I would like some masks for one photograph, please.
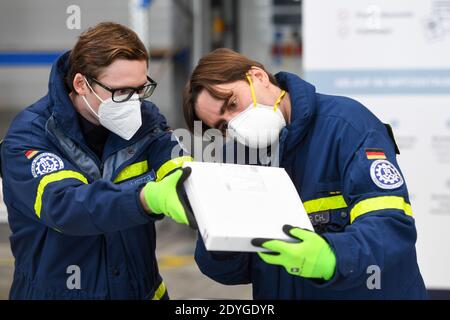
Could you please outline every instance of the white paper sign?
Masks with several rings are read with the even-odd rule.
[[[450,289],[450,237],[448,231],[450,224],[450,0],[304,0],[303,4],[304,78],[316,86],[318,92],[350,96],[361,102],[383,121],[392,125],[401,153],[398,160],[409,189],[412,208],[418,232],[417,249],[419,265],[428,289]]]

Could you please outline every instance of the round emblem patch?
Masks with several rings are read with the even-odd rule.
[[[36,157],[33,161],[31,165],[31,172],[34,178],[39,176],[63,169],[64,168],[64,164],[60,157],[54,154],[50,153],[42,153]]]
[[[379,187],[383,189],[394,189],[399,187],[403,185],[404,181],[400,173],[394,165],[390,162],[386,160],[377,160],[372,163],[370,170],[370,174],[373,182]]]

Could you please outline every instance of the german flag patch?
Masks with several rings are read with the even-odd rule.
[[[379,160],[385,160],[386,158],[386,156],[383,150],[384,149],[371,148],[369,148],[365,150],[367,158],[367,159],[372,160],[376,159]]]
[[[25,155],[28,159],[32,159],[35,155],[39,153],[39,151],[35,150],[27,150],[26,152],[25,150]]]

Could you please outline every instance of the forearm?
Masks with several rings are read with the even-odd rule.
[[[84,236],[100,234],[116,231],[147,223],[151,220],[150,216],[145,212],[140,201],[139,190],[135,189],[123,190],[108,181],[98,179],[95,183],[76,186],[53,186],[43,195],[42,202],[42,213],[39,218],[48,225],[54,227],[64,233],[72,235]]]
[[[399,212],[393,212],[386,214],[369,216],[346,229],[344,233],[327,233],[322,235],[327,239],[336,255],[337,262],[335,275],[330,281],[321,285],[345,289],[361,285],[367,281],[367,276],[368,268],[372,266],[378,267],[381,271],[386,270],[394,266],[407,255],[411,254],[415,247],[416,235],[416,231],[413,219]],[[385,239],[395,239],[395,241],[385,241]]]
[[[208,252],[199,233],[195,253],[195,259],[198,266],[202,273],[214,280],[220,283],[227,285],[247,284],[251,282],[250,272],[250,262],[251,258],[249,253],[229,252]]]

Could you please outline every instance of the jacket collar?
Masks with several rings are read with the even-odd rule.
[[[293,154],[293,151],[303,140],[311,126],[315,117],[316,111],[316,92],[315,87],[294,74],[286,72],[281,72],[275,75],[275,76],[280,86],[289,93],[291,105],[291,122],[282,131],[280,135],[280,142],[281,146],[280,155],[283,159],[289,160]]]

